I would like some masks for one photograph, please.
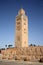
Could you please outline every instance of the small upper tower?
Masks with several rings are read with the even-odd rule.
[[[20,9],[17,16],[16,17],[16,36],[15,43],[15,47],[28,47],[28,17],[26,15],[24,10],[22,9]]]
[[[22,9],[20,9],[18,13],[18,15],[26,14],[24,13],[26,12]]]

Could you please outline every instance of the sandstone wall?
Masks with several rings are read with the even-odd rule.
[[[3,54],[3,57],[1,58],[6,59],[15,59],[18,60],[16,59],[21,60],[36,60],[34,59],[40,60],[38,59],[43,58],[43,46],[37,46],[33,47],[35,46],[29,46],[31,47],[23,48],[12,48],[0,51],[2,52],[0,53]]]

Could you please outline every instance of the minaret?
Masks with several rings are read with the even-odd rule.
[[[22,9],[20,9],[17,16],[16,17],[16,34],[15,43],[15,47],[28,47],[28,17],[26,15],[24,10]]]

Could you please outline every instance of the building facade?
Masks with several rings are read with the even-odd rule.
[[[1,61],[2,59],[15,60],[20,60],[33,61],[39,61],[42,57],[43,59],[43,46],[29,46],[28,48],[28,17],[25,15],[25,11],[22,9],[20,9],[17,16],[16,17],[16,33],[15,46],[14,48],[7,48],[3,50],[0,50],[0,57]],[[22,46],[23,48],[21,48]],[[16,47],[17,47],[17,48],[16,49]],[[18,49],[18,47],[19,47],[19,48]],[[24,48],[24,47],[25,47],[26,48]]]
[[[22,9],[20,9],[17,16],[16,17],[16,34],[15,43],[15,47],[28,47],[28,17],[26,15],[24,10]]]

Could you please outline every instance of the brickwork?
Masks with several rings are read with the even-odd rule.
[[[26,15],[24,10],[23,9],[19,9],[21,10],[19,11],[17,16],[16,17],[16,36],[15,43],[15,47],[21,47],[19,48],[24,47],[28,47],[28,17]]]

